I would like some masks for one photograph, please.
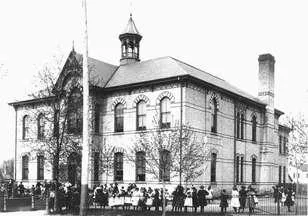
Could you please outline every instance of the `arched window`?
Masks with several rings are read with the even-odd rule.
[[[256,183],[256,159],[254,156],[252,159],[252,183]]]
[[[164,128],[170,128],[171,117],[170,106],[170,99],[167,97],[165,97],[161,100],[160,105],[160,111],[161,115],[160,118],[161,122],[161,126],[162,130]]]
[[[29,159],[28,155],[24,155],[23,157],[22,155],[22,179],[24,180],[28,180],[29,168]]]
[[[37,158],[37,180],[44,180],[44,156],[42,155],[38,155]]]
[[[24,140],[29,138],[29,122],[30,124],[29,120],[30,120],[28,115],[26,115],[23,117],[22,126],[22,139],[24,139]]]
[[[82,129],[82,97],[81,93],[79,89],[75,88],[72,92],[69,98],[68,105],[68,128],[68,132],[77,134],[81,133]]]
[[[254,141],[256,141],[256,137],[257,123],[256,116],[253,116],[252,119],[252,141],[256,142]]]
[[[216,99],[214,98],[212,102],[213,104],[212,108],[211,121],[212,119],[211,126],[211,132],[213,133],[217,133],[217,114],[218,108]]]
[[[146,102],[143,100],[141,100],[137,105],[137,130],[145,130],[146,128]]]
[[[159,167],[160,167],[159,172],[159,180],[162,181],[170,181],[170,177],[171,161],[171,153],[167,150],[162,150],[161,152],[160,150],[160,154]]]
[[[244,125],[245,121],[244,114],[241,114],[241,139],[244,139]]]
[[[44,138],[45,136],[45,121],[44,116],[41,112],[41,115],[40,113],[37,119],[37,127],[38,129],[37,134],[37,138],[40,140]]]
[[[115,119],[114,120],[115,124],[114,129],[115,127],[115,132],[123,132],[124,124],[124,105],[120,103],[115,106],[114,115]]]
[[[136,181],[145,181],[146,166],[146,162],[145,153],[146,152],[140,151],[136,153]]]
[[[114,181],[123,181],[123,153],[119,152],[116,152],[114,155]]]
[[[217,157],[217,153],[212,153],[211,156],[211,179],[210,179],[212,183],[215,182],[216,182],[216,167]]]
[[[99,164],[100,158],[100,153],[98,152],[94,152],[94,156],[93,154],[94,160],[94,171],[93,173],[94,175],[93,178],[94,176],[94,180],[95,182],[99,181],[99,166],[100,162]]]

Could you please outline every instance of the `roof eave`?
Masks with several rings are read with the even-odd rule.
[[[7,104],[14,107],[14,108],[17,107],[25,105],[29,105],[41,103],[54,101],[55,97],[56,96],[48,96],[50,97],[41,98],[37,98],[28,100],[21,101],[11,102]]]

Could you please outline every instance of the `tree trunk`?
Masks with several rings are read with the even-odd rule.
[[[166,212],[166,208],[165,201],[166,203],[165,194],[165,184],[164,175],[163,177],[163,191],[162,194],[163,198],[162,202],[163,200],[162,209],[162,216],[165,216]]]
[[[56,184],[55,187],[55,192],[54,205],[54,209],[56,213],[58,210],[58,184],[59,168],[59,154],[57,153],[54,158],[53,163],[53,174],[52,179],[55,180],[56,180],[55,183]]]

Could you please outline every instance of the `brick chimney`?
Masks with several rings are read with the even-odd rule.
[[[258,95],[260,100],[267,104],[270,108],[274,108],[274,73],[275,57],[270,54],[261,54],[263,55],[259,55],[258,62],[259,60],[259,88]]]

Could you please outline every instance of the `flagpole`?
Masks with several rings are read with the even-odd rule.
[[[88,184],[89,150],[89,85],[88,62],[88,43],[87,20],[87,9],[86,0],[82,0],[82,4],[84,12],[83,29],[84,33],[83,48],[83,77],[82,81],[83,87],[83,118],[82,151],[82,159],[81,182],[81,188],[80,207],[80,211],[79,215],[83,216],[87,216],[87,211],[88,189]]]

